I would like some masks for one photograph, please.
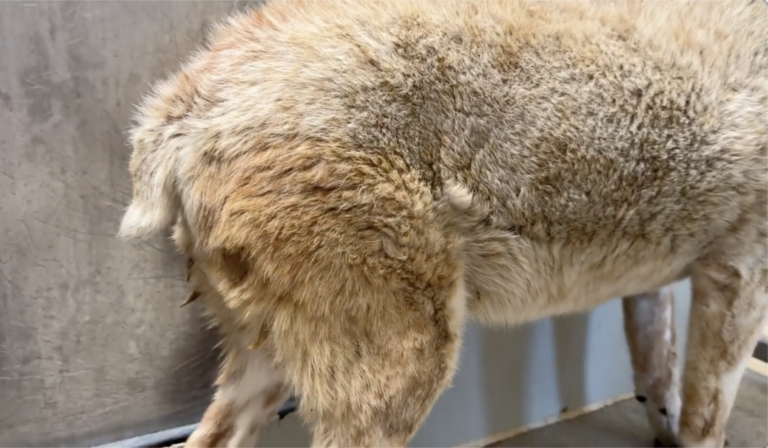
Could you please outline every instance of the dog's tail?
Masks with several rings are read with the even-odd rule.
[[[173,224],[177,218],[180,207],[180,199],[177,187],[176,172],[179,155],[183,148],[184,133],[182,129],[184,116],[192,105],[197,94],[194,81],[190,76],[183,72],[158,85],[140,108],[136,125],[131,132],[131,142],[133,149],[130,162],[130,168],[133,184],[132,200],[122,220],[118,234],[119,238],[127,239],[148,237],[161,231]]]

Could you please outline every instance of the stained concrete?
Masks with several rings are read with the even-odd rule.
[[[139,245],[116,241],[117,223],[128,200],[131,186],[127,171],[129,149],[125,142],[132,109],[154,80],[173,69],[203,40],[203,32],[211,23],[246,4],[230,1],[28,1],[0,1],[0,446],[51,445],[85,446],[195,422],[209,397],[209,385],[216,366],[215,339],[200,329],[203,323],[195,306],[177,309],[188,292],[183,280],[184,263],[173,255],[168,242],[162,237]]]
[[[652,447],[652,434],[648,426],[643,408],[633,399],[628,399],[578,417],[546,426],[494,444],[489,447],[615,447]],[[732,412],[727,431],[727,437],[731,448],[765,448],[768,444],[768,378],[748,370],[742,381],[735,406]]]

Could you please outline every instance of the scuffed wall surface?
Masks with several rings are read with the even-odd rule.
[[[134,105],[152,81],[179,66],[181,60],[202,41],[205,28],[229,12],[249,5],[243,2],[127,1],[34,2],[0,2],[0,446],[98,443],[194,422],[210,395],[209,385],[215,368],[214,336],[203,331],[198,307],[177,308],[188,292],[183,280],[184,263],[176,257],[167,241],[160,239],[143,244],[122,243],[113,237],[130,193],[125,135]]]

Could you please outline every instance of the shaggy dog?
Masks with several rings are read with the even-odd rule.
[[[395,0],[276,0],[217,26],[206,46],[144,100],[132,136],[133,197],[119,230],[122,238],[146,237],[173,226],[176,245],[191,260],[190,277],[223,335],[225,356],[214,400],[187,446],[253,446],[259,431],[291,391],[301,396],[300,415],[312,427],[315,446],[405,446],[454,375],[466,318],[494,325],[514,325],[545,317],[589,309],[614,297],[623,297],[637,393],[661,442],[689,447],[723,447],[726,424],[742,374],[767,315],[768,93],[768,8],[762,1],[635,1]],[[659,289],[686,276],[692,280],[692,303],[685,369],[678,388],[670,298]]]

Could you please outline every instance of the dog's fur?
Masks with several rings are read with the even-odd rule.
[[[317,446],[404,446],[454,375],[465,317],[507,326],[558,314],[585,310],[622,295],[639,400],[645,402],[658,437],[669,443],[700,447],[722,447],[727,420],[746,361],[767,315],[767,193],[768,9],[762,1],[467,1],[423,0],[305,1],[277,0],[218,26],[206,46],[144,101],[132,137],[133,200],[122,222],[121,237],[144,237],[175,224],[174,240],[192,261],[191,278],[225,337],[225,358],[214,401],[187,446],[248,446],[291,389],[301,396],[301,416],[312,425]],[[688,276],[692,279],[693,295],[686,364],[679,397],[669,296],[657,292],[662,286]]]

